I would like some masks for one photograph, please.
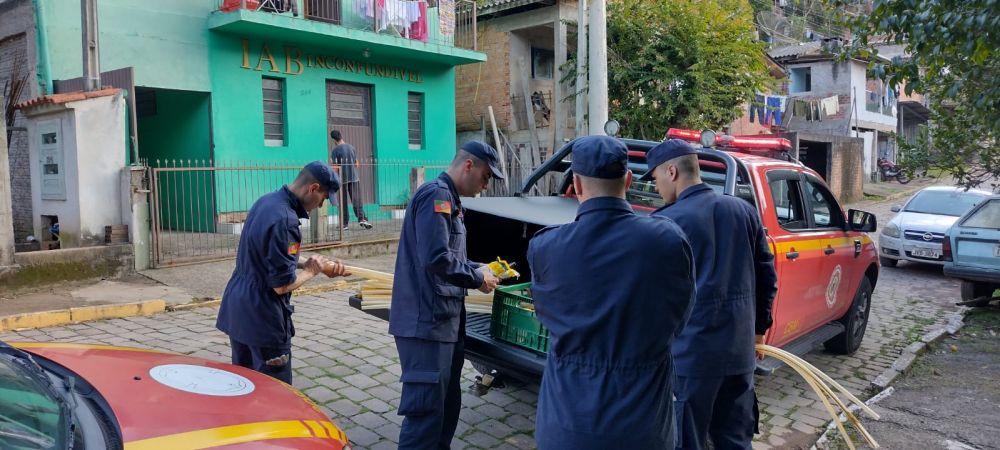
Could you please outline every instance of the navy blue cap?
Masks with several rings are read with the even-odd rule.
[[[490,145],[481,141],[472,140],[462,144],[461,149],[483,161],[487,162],[492,172],[492,177],[502,180],[506,180],[505,176],[498,166],[499,162],[499,157],[497,151]]]
[[[596,135],[579,138],[573,143],[571,168],[573,173],[583,176],[596,178],[609,179],[619,178],[625,175],[627,171],[627,148],[623,142],[610,136]]]
[[[320,161],[313,161],[305,166],[304,169],[309,171],[318,183],[326,187],[330,202],[337,202],[336,195],[341,186],[341,181],[338,175],[327,165]]]
[[[655,146],[646,153],[646,158],[648,170],[640,179],[640,181],[647,181],[653,178],[654,169],[665,162],[684,155],[697,154],[697,150],[689,143],[680,139],[670,139]]]

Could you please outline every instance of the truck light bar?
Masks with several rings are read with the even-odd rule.
[[[792,147],[791,143],[788,139],[768,136],[739,136],[717,135],[715,141],[716,146],[728,148],[738,151],[768,150],[773,151],[789,151]],[[670,128],[667,133],[668,138],[675,138],[684,140],[689,142],[700,143],[701,131]]]

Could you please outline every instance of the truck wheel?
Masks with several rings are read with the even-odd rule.
[[[868,277],[863,277],[851,306],[845,315],[838,320],[845,328],[844,332],[826,341],[824,345],[827,351],[838,354],[853,354],[860,346],[865,333],[870,313],[872,288]]]
[[[884,257],[880,256],[879,259],[880,265],[884,267],[896,267],[898,263],[898,260]]]
[[[982,297],[991,295],[994,291],[994,286],[988,283],[986,283],[963,280],[961,286],[961,297],[963,301],[967,301]],[[969,305],[972,306],[985,306],[990,303],[987,299],[982,305]]]

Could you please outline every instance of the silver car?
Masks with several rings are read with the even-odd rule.
[[[895,267],[900,260],[941,265],[945,262],[942,256],[942,244],[946,231],[962,216],[991,193],[983,190],[970,190],[949,186],[933,186],[922,189],[911,197],[902,207],[893,206],[891,210],[898,213],[883,228],[879,236],[879,247],[880,263],[884,266]]]

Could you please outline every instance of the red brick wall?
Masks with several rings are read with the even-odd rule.
[[[861,143],[846,141],[833,143],[831,151],[828,183],[833,193],[843,205],[863,200],[863,181],[864,177],[862,160],[863,156]]]
[[[509,127],[512,116],[510,102],[511,91],[510,80],[510,42],[508,33],[499,31],[487,23],[480,23],[478,27],[478,50],[487,54],[487,62],[460,66],[456,70],[456,118],[458,131],[480,130],[480,117],[484,116],[487,129],[490,129],[487,107],[492,105],[497,122],[497,126],[502,129]]]

